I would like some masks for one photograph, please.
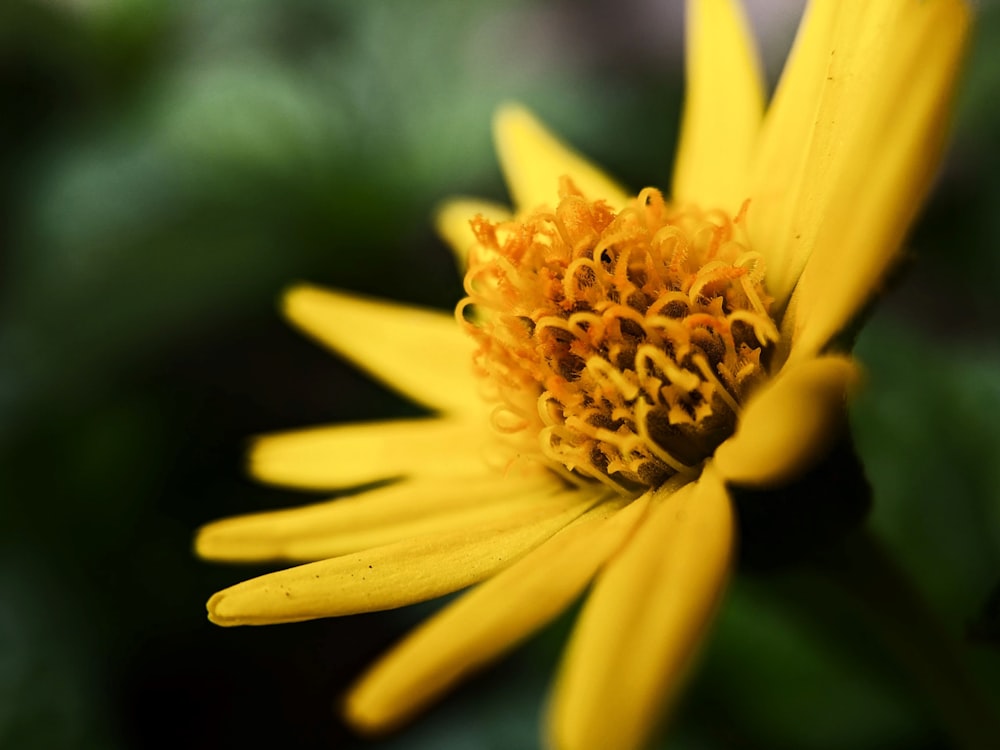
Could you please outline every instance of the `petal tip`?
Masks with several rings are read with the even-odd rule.
[[[525,106],[516,102],[506,102],[497,107],[493,115],[492,130],[495,147],[505,172],[509,172],[512,163],[517,161],[518,152],[525,150],[525,145],[538,141],[548,142],[549,136],[547,131],[534,114]],[[513,185],[512,192],[516,192]]]
[[[305,282],[300,282],[288,286],[283,292],[280,298],[279,305],[280,311],[285,318],[294,322],[298,321],[311,309],[317,304],[331,297],[333,293],[323,287]]]
[[[195,555],[204,560],[219,562],[251,562],[261,560],[261,555],[253,555],[253,545],[246,549],[245,538],[233,533],[229,518],[203,525],[196,533],[193,545]]]
[[[516,101],[508,101],[500,104],[496,109],[493,116],[493,132],[498,135],[513,127],[533,123],[537,120],[527,107]]]
[[[386,734],[391,729],[382,713],[374,707],[366,700],[363,692],[356,687],[349,692],[339,703],[339,713],[350,726],[365,737],[372,738]]]
[[[266,464],[266,459],[269,452],[268,447],[268,440],[264,437],[257,437],[251,439],[245,452],[244,465],[244,470],[247,475],[255,479],[262,481],[267,481],[269,473],[265,468]]]
[[[231,607],[227,605],[227,590],[223,590],[212,595],[206,603],[207,616],[209,621],[216,625],[227,627],[241,624],[239,620],[231,611]]]
[[[193,550],[195,555],[202,559],[213,559],[211,552],[213,546],[211,542],[213,524],[208,524],[197,530],[193,544]]]
[[[338,704],[339,713],[352,728],[366,738],[373,740],[382,738],[404,727],[423,711],[424,703],[413,703],[403,697],[389,684],[378,678],[379,670],[377,666],[361,676],[341,699]]]

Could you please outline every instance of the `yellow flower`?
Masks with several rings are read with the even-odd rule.
[[[221,625],[289,622],[398,607],[474,586],[415,631],[363,677],[344,702],[349,720],[373,732],[406,720],[472,670],[514,646],[590,589],[563,660],[551,704],[547,740],[558,748],[631,748],[641,745],[675,692],[712,615],[731,566],[735,522],[726,485],[775,486],[803,472],[821,455],[840,426],[857,366],[830,343],[882,283],[934,174],[970,15],[962,0],[816,0],[810,4],[778,88],[765,114],[759,67],[740,9],[730,0],[691,0],[688,13],[687,96],[670,201],[651,188],[631,197],[519,107],[502,108],[494,122],[497,147],[515,211],[477,201],[453,201],[440,213],[439,227],[467,271],[466,294],[456,317],[304,286],[288,293],[285,311],[298,326],[398,391],[439,413],[432,418],[320,428],[261,438],[252,449],[252,473],[261,480],[290,486],[339,490],[391,478],[394,482],[315,506],[218,521],[201,530],[196,549],[205,558],[234,561],[279,560],[308,563],[232,586],[209,600],[210,619]]]

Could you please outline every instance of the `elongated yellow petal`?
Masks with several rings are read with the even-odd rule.
[[[625,500],[603,502],[508,568],[483,583],[427,621],[369,671],[348,696],[345,709],[350,722],[365,730],[381,730],[397,725],[418,712],[469,673],[505,652],[558,614],[577,597],[606,559],[622,545],[648,509],[648,494],[621,509]]]
[[[462,331],[451,314],[302,285],[291,289],[284,298],[285,313],[292,322],[307,333],[387,385],[415,401],[445,412],[478,412],[482,409],[471,372],[472,342]]]
[[[942,154],[957,76],[970,25],[970,11],[962,0],[908,0],[901,2],[866,5],[866,28],[873,29],[867,45],[860,44],[854,59],[843,63],[835,74],[846,80],[837,97],[831,95],[820,104],[819,121],[829,129],[830,158],[819,199],[822,207],[816,241],[796,289],[797,314],[792,323],[792,358],[807,358],[819,351],[842,329],[880,287],[933,180]],[[854,116],[849,128],[839,124]]]
[[[404,475],[444,477],[467,474],[484,465],[480,454],[489,435],[484,423],[435,418],[418,419],[331,426],[282,433],[258,438],[250,451],[249,468],[254,477],[263,481],[286,486],[316,489],[339,489]]]
[[[846,416],[846,404],[848,393],[859,377],[856,363],[847,357],[825,356],[795,365],[790,365],[747,404],[736,433],[716,450],[715,465],[720,474],[728,481],[754,486],[780,485],[805,472],[823,455],[842,430]]]
[[[485,518],[505,513],[549,488],[554,493],[561,485],[550,476],[541,475],[530,478],[510,478],[492,472],[482,475],[408,480],[381,487],[356,495],[295,508],[227,518],[208,524],[198,532],[195,551],[203,558],[235,562],[278,560],[301,562],[313,561],[383,545],[429,533],[437,533],[471,526]]]
[[[627,199],[625,191],[595,166],[564,144],[527,110],[519,105],[507,105],[497,112],[494,122],[494,137],[500,163],[517,212],[530,211],[545,205],[554,207],[560,178],[567,175],[589,200],[605,199],[614,209],[623,207]]]
[[[766,254],[769,290],[780,306],[787,300],[812,247],[815,233],[806,230],[816,200],[805,187],[810,158],[818,158],[818,148],[814,142],[816,113],[826,80],[838,21],[845,27],[848,21],[841,17],[853,0],[843,3],[822,1],[809,4],[770,106],[764,119],[751,170],[751,190],[753,201],[750,208],[749,225],[754,248]]]
[[[470,220],[478,215],[495,222],[508,221],[512,216],[509,208],[493,203],[476,199],[456,198],[446,202],[438,209],[435,219],[435,226],[440,236],[448,243],[454,254],[460,273],[465,275],[470,248],[475,244],[475,238],[471,230]]]
[[[314,619],[390,609],[434,598],[467,587],[510,565],[524,553],[536,547],[584,512],[595,499],[587,492],[573,491],[537,498],[535,502],[487,523],[459,531],[423,536],[368,550],[288,569],[245,581],[215,594],[208,602],[209,618],[219,625],[258,625]]]
[[[817,300],[801,300],[798,312],[812,318],[816,306],[839,327],[873,288],[898,249],[902,236],[923,196],[939,156],[944,121],[968,27],[968,8],[962,0],[846,0],[812,3],[764,124],[751,180],[754,199],[748,221],[754,246],[768,255],[768,288],[783,304],[810,257],[827,256],[814,276],[823,287]],[[837,307],[839,315],[826,314]]]
[[[673,179],[674,201],[723,208],[734,214],[748,195],[748,173],[750,157],[762,119],[764,100],[761,72],[755,46],[740,6],[735,0],[687,0],[686,61],[686,89],[680,137]]]
[[[666,497],[654,497],[654,507],[626,545],[601,574],[582,611],[564,657],[550,713],[551,745],[559,750],[631,750],[640,747],[676,690],[703,636],[727,577],[733,544],[733,519],[729,499],[719,478],[707,472],[700,480]]]

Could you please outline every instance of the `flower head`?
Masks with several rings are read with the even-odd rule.
[[[440,413],[435,418],[331,427],[262,438],[253,449],[252,471],[265,482],[337,490],[394,477],[397,481],[316,506],[219,521],[200,531],[198,553],[220,560],[291,560],[305,564],[238,584],[212,597],[209,617],[223,625],[287,622],[397,607],[473,586],[409,636],[368,673],[345,700],[346,714],[357,726],[375,731],[404,721],[466,674],[519,642],[590,588],[557,680],[547,736],[559,748],[639,746],[675,691],[701,639],[728,575],[735,538],[728,485],[775,486],[807,470],[837,433],[857,366],[831,342],[880,285],[928,186],[940,153],[949,102],[969,21],[962,0],[816,0],[809,6],[788,64],[766,114],[756,58],[738,7],[728,0],[690,0],[688,20],[688,91],[671,197],[651,187],[630,196],[518,106],[503,107],[496,119],[497,146],[515,210],[474,201],[453,201],[442,210],[438,225],[465,269],[465,294],[454,317],[307,287],[289,292],[286,312],[297,325],[401,392]]]
[[[742,403],[767,376],[761,357],[780,336],[768,309],[762,256],[747,249],[740,220],[671,207],[655,189],[648,188],[619,212],[585,198],[567,179],[555,211],[539,210],[519,221],[496,224],[478,216],[472,223],[476,238],[465,283],[470,293],[458,311],[473,320],[466,326],[477,343],[476,370],[483,379],[484,400],[495,405],[490,417],[498,434],[513,437],[511,461],[534,455],[571,481],[594,479],[625,496],[660,486],[674,475],[696,476],[701,465],[732,432]]]

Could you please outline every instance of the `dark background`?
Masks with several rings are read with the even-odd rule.
[[[449,255],[429,226],[433,207],[449,194],[470,193],[505,200],[489,139],[489,117],[498,101],[521,99],[628,186],[667,185],[681,94],[681,4],[646,2],[322,0],[4,0],[0,10],[0,746],[14,748],[321,748],[357,746],[333,714],[333,700],[368,661],[434,607],[270,628],[220,630],[205,622],[203,601],[214,591],[264,569],[232,569],[199,562],[190,551],[195,528],[220,516],[305,502],[311,497],[257,486],[243,475],[242,455],[249,435],[297,426],[418,413],[293,332],[278,317],[275,300],[288,284],[305,280],[448,309],[462,292]],[[1000,693],[1000,348],[997,335],[1000,280],[1000,57],[1000,8],[984,3],[957,113],[954,144],[933,197],[910,241],[909,270],[866,327],[857,349],[870,374],[852,415],[855,439],[875,489],[873,525],[955,637],[988,693]],[[675,748],[927,748],[948,746],[933,714],[908,677],[828,588],[795,569],[739,575],[668,737]],[[505,748],[532,747],[546,687],[571,614],[410,728],[375,748]],[[751,2],[773,80],[795,28],[798,2]]]

